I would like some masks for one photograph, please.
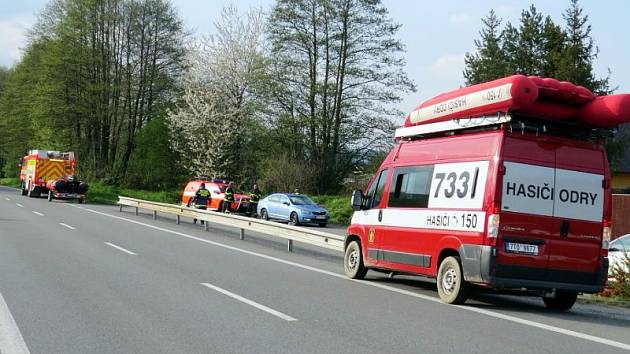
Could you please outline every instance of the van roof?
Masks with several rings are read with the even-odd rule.
[[[396,130],[395,139],[400,140],[407,140],[426,139],[436,137],[450,136],[474,132],[504,129],[512,132],[533,133],[537,135],[543,135],[558,136],[578,140],[597,142],[615,135],[616,129],[606,128],[597,128],[576,123],[553,120],[513,113],[508,115],[499,114],[495,116],[452,120],[400,128]]]

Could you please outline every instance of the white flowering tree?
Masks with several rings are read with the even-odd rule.
[[[258,101],[256,92],[265,74],[265,63],[262,47],[262,14],[260,10],[251,10],[244,16],[240,15],[235,7],[229,6],[223,9],[221,18],[215,25],[215,34],[204,36],[197,42],[191,44],[187,60],[188,70],[183,79],[184,92],[181,103],[168,116],[169,126],[171,130],[173,147],[183,156],[184,167],[192,174],[214,176],[228,176],[237,178],[252,174],[246,167],[254,165],[251,160],[254,155],[253,148],[257,121],[256,106]]]

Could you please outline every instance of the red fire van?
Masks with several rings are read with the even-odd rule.
[[[345,274],[352,278],[364,278],[368,269],[403,274],[417,274],[437,278],[438,295],[446,303],[463,303],[474,286],[503,290],[523,290],[542,296],[547,308],[565,311],[572,307],[579,293],[595,293],[602,290],[607,276],[611,218],[610,173],[602,137],[610,131],[562,121],[541,119],[512,112],[500,112],[492,116],[451,120],[400,129],[397,133],[398,142],[383,162],[365,191],[354,191],[352,201],[355,211],[347,233],[344,262]]]

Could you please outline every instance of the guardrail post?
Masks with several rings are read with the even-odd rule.
[[[180,222],[180,215],[176,215],[176,224],[178,224],[179,226]]]
[[[239,237],[240,240],[244,240],[245,234],[245,229],[241,228],[240,230]]]
[[[139,211],[139,209],[137,206],[135,209],[135,215],[138,215]]]
[[[289,239],[288,241],[287,239],[287,251],[289,252],[293,252],[293,240]]]
[[[124,205],[120,205],[119,208],[119,212],[122,212],[123,206]]]
[[[209,227],[208,224],[209,226],[209,221],[205,221],[204,224],[204,231],[208,231]]]
[[[156,220],[157,218],[157,211],[154,210],[153,213],[153,219]]]

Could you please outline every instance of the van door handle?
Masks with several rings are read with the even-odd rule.
[[[378,215],[378,221],[381,222],[382,220],[382,213],[383,215],[382,209],[380,209]]]
[[[570,228],[570,222],[565,220],[563,220],[561,226],[561,231],[560,229],[561,236],[566,237],[568,236]]]

